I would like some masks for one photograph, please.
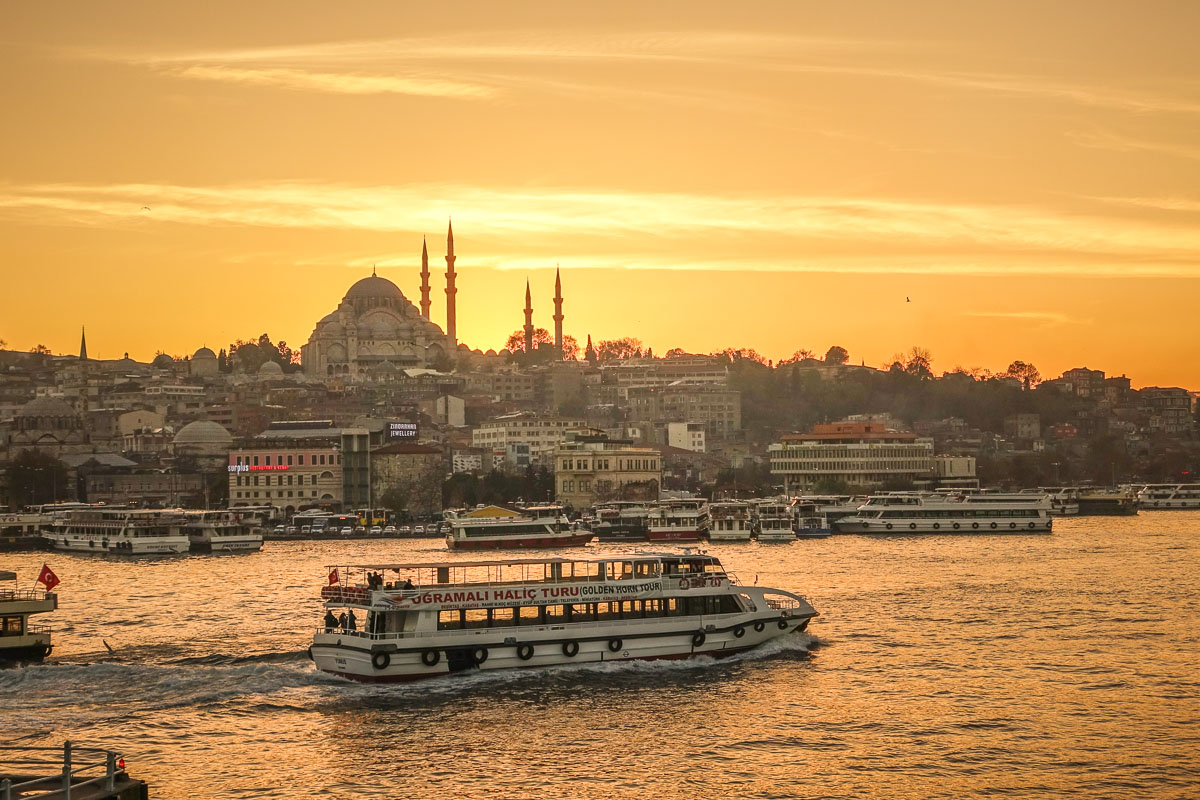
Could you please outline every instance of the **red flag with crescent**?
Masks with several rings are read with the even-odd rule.
[[[331,570],[328,576],[329,585],[333,585],[339,582],[338,570],[335,568]]]
[[[36,582],[41,583],[45,586],[47,591],[51,590],[60,583],[60,580],[52,570],[44,563]]]

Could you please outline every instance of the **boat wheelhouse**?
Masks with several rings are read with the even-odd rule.
[[[318,669],[362,681],[401,681],[465,671],[633,660],[673,659],[736,654],[791,631],[802,631],[817,613],[804,597],[781,589],[743,585],[713,556],[686,552],[682,554],[611,554],[579,559],[560,558],[341,566],[329,567],[329,584],[321,590],[326,617],[314,636],[310,654]]]
[[[1175,510],[1200,509],[1200,484],[1152,484],[1142,487],[1137,496],[1140,507],[1144,509],[1157,510]]]
[[[753,521],[750,503],[738,501],[721,501],[711,503],[709,507],[710,513],[710,526],[708,532],[708,539],[713,542],[749,542],[753,534]]]
[[[651,511],[647,518],[647,538],[651,541],[674,541],[693,542],[698,541],[707,534],[709,527],[709,511],[707,502],[702,499],[661,500]]]
[[[447,518],[450,528],[446,536],[446,544],[449,549],[470,550],[481,550],[511,548],[556,548],[586,545],[594,536],[592,531],[572,524],[564,514],[562,505],[528,506],[518,511],[496,507],[493,514],[473,516],[473,512],[466,512]]]
[[[90,509],[66,512],[55,527],[45,535],[53,549],[67,551],[122,555],[178,554],[188,552],[190,542],[183,529],[185,516],[181,510],[145,510],[88,508]]]
[[[252,518],[244,518],[236,511],[217,510],[215,511],[185,511],[183,529],[189,540],[190,549],[194,551],[215,553],[230,552],[248,552],[261,550],[263,543],[263,535]]]
[[[955,496],[920,492],[893,492],[871,496],[855,515],[841,519],[834,525],[839,532],[848,533],[890,535],[899,534],[981,534],[1050,533],[1052,524],[1049,499],[1043,495],[1003,494],[984,493]]]
[[[789,511],[792,521],[795,538],[827,538],[832,534],[832,530],[824,516],[819,513],[815,503],[794,498],[789,507]]]
[[[57,609],[57,594],[36,589],[19,589],[14,572],[0,571],[0,663],[40,662],[52,652],[51,631],[49,625],[29,623],[29,617],[34,614],[51,612]]]
[[[756,501],[755,508],[755,520],[758,541],[764,543],[785,543],[794,541],[796,536],[793,526],[793,521],[788,501],[778,498]]]
[[[593,518],[588,523],[597,541],[645,541],[647,537],[647,517],[650,512],[645,503],[629,501],[614,501],[595,505]]]

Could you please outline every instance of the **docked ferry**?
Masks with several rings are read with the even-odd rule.
[[[446,518],[450,528],[445,538],[448,549],[479,550],[514,548],[555,548],[587,545],[594,536],[593,532],[583,527],[572,525],[558,505],[525,507],[519,511],[500,510],[500,515],[471,516],[471,512],[450,515]]]
[[[198,552],[220,553],[225,552],[248,552],[261,550],[263,543],[263,534],[254,521],[234,511],[184,511],[184,531],[188,537],[191,550]]]
[[[29,623],[29,617],[34,614],[51,612],[57,609],[57,596],[54,592],[18,588],[15,572],[0,571],[0,664],[30,662],[40,662],[52,652],[51,633],[49,625]]]
[[[1141,508],[1153,510],[1171,510],[1200,509],[1200,484],[1153,484],[1142,487],[1138,493],[1138,502]]]
[[[183,528],[185,516],[180,510],[141,510],[101,508],[65,512],[56,524],[44,534],[48,542],[56,550],[122,555],[178,554],[187,552],[190,545],[189,539]]]
[[[1042,487],[1035,489],[1023,489],[1022,493],[1036,494],[1041,493],[1047,495],[1050,499],[1052,516],[1075,516],[1080,513],[1079,500],[1079,490],[1073,487]]]
[[[1050,502],[1045,495],[1011,494],[987,494],[951,495],[920,492],[894,492],[872,495],[855,515],[841,518],[834,526],[840,533],[874,534],[886,535],[893,534],[1050,533],[1052,525]]]
[[[712,502],[709,507],[710,513],[710,526],[708,532],[708,539],[713,542],[748,542],[753,536],[753,522],[750,503],[738,501]]]
[[[593,517],[588,524],[597,541],[645,541],[647,537],[647,520],[650,510],[645,503],[629,501],[614,501],[599,504],[595,507]]]
[[[707,502],[702,499],[661,500],[651,511],[647,519],[647,538],[651,541],[676,541],[693,542],[698,541],[706,535],[709,529],[709,510]]]
[[[1095,487],[1079,488],[1078,499],[1079,515],[1120,516],[1129,516],[1138,514],[1139,506],[1138,492],[1134,487],[1127,486],[1118,488]]]
[[[555,558],[500,561],[419,563],[329,567],[329,584],[323,588],[324,622],[315,635],[309,653],[318,669],[357,680],[372,682],[402,681],[466,671],[632,660],[675,659],[736,654],[791,631],[802,631],[817,613],[804,597],[781,589],[743,585],[711,555],[683,554],[614,554],[578,559]]]
[[[787,501],[778,498],[758,501],[755,508],[755,517],[758,541],[762,543],[782,543],[791,542],[796,539],[796,534],[793,528],[793,519]]]

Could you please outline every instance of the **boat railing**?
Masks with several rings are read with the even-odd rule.
[[[0,589],[0,602],[18,601],[41,600],[47,599],[48,593],[42,590],[16,590]]]
[[[50,624],[41,623],[36,624],[27,624],[25,631],[27,635],[31,635],[35,634],[42,635],[50,635],[52,631]]]
[[[551,585],[607,582],[620,585],[625,581],[640,582],[660,579],[667,583],[686,579],[690,583],[699,579],[724,578],[734,585],[742,584],[733,572],[726,571],[713,572],[676,572],[651,575],[627,575],[615,579],[606,575],[590,576],[570,576],[534,578],[504,581],[492,580],[484,581],[423,583],[414,582],[411,589],[405,589],[392,583],[386,583],[373,590],[364,583],[350,584],[335,584],[322,587],[320,596],[325,600],[351,600],[355,602],[367,602],[372,591],[395,593],[408,597],[415,596],[426,591],[440,591],[450,589],[476,589],[530,585]]]
[[[34,776],[18,781],[11,777],[0,778],[0,800],[28,800],[34,798],[59,798],[70,800],[72,793],[95,785],[108,794],[116,790],[116,780],[125,772],[125,759],[115,751],[98,748],[76,747],[67,740],[62,747],[0,745],[0,774],[26,778],[24,772],[34,772]],[[93,792],[83,791],[78,796],[95,796]],[[44,767],[47,771],[38,775]],[[54,757],[50,754],[62,754]]]

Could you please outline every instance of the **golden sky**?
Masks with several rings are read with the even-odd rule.
[[[915,344],[930,348],[937,370],[1032,361],[1048,376],[1081,365],[1130,375],[1135,385],[1200,386],[1200,341],[1194,331],[1200,287],[1200,2],[658,2],[654,3],[13,2],[0,7],[0,153],[0,340],[74,353],[84,324],[93,358],[185,353],[266,332],[297,347],[372,263],[416,301],[421,236],[428,235],[434,275],[434,319],[444,326],[444,234],[452,214],[456,233],[459,339],[476,348],[497,348],[521,324],[525,277],[533,282],[536,324],[551,329],[553,269],[562,265],[567,332],[582,340],[637,336],[658,351],[751,347],[773,359],[839,344],[871,366]]]

